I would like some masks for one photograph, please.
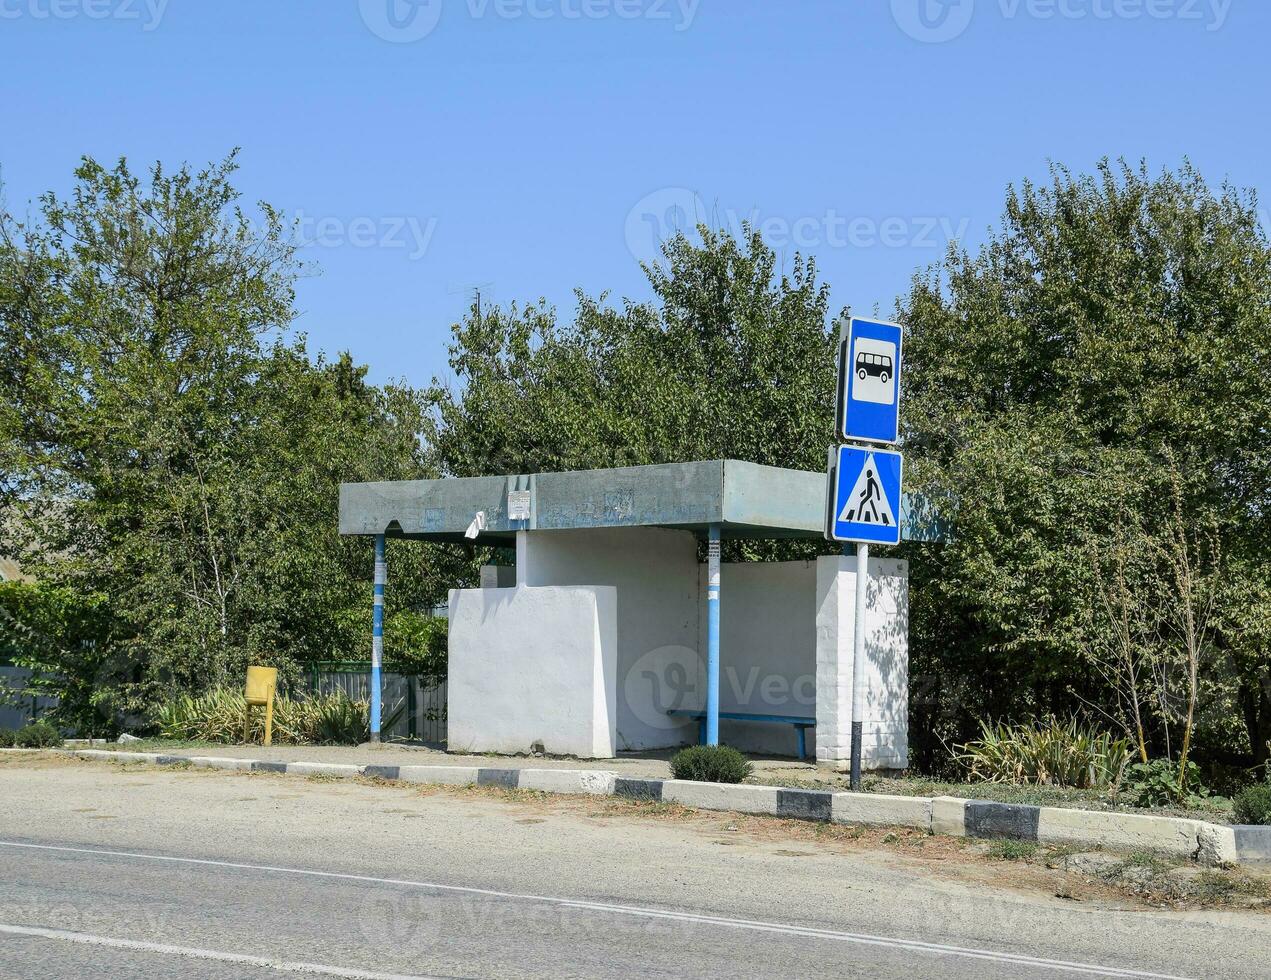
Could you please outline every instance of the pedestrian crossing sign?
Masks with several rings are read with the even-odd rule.
[[[894,451],[852,446],[839,446],[831,449],[827,499],[827,538],[832,541],[886,544],[894,545],[900,542],[899,518],[901,511],[902,454]]]

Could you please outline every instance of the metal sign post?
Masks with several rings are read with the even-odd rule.
[[[859,542],[856,546],[856,569],[852,690],[850,786],[853,791],[859,791],[861,783],[861,766],[863,731],[864,697],[864,687],[862,675],[864,669],[865,621],[867,599],[869,544]]]
[[[900,543],[903,459],[899,452],[879,447],[877,443],[892,444],[898,442],[902,328],[895,324],[852,318],[839,349],[836,434],[839,443],[865,443],[861,445],[841,444],[830,449],[827,482],[826,539],[855,544],[856,558],[852,671],[850,783],[852,791],[860,791],[864,711],[864,677],[870,543],[894,545]]]

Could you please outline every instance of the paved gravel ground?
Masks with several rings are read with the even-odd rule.
[[[253,962],[225,962],[226,955],[322,966],[327,975],[524,976],[1002,977],[1083,975],[1042,961],[1089,963],[1084,975],[1271,976],[1271,917],[1248,912],[1170,913],[1068,901],[972,878],[896,855],[804,838],[727,833],[726,814],[692,819],[665,807],[634,814],[601,800],[500,797],[488,792],[448,791],[193,770],[185,771],[12,757],[0,764],[0,977],[82,977],[264,976],[273,970]],[[125,950],[101,944],[119,938],[146,945]],[[61,930],[57,935],[29,935],[31,929]]]

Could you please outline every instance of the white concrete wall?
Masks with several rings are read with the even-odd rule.
[[[813,718],[816,713],[816,659],[817,565],[802,561],[782,563],[725,563],[721,568],[721,643],[720,710]],[[720,719],[720,741],[741,750],[797,756],[797,734],[792,725],[748,722]],[[705,704],[705,679],[706,623],[703,615],[699,630],[699,648],[702,652],[701,705]],[[814,749],[813,732],[807,732],[807,751],[811,755]],[[700,588],[705,589],[705,566],[701,566]]]
[[[695,741],[696,724],[672,721],[666,714],[667,707],[695,706],[696,685],[701,684],[697,642],[699,617],[703,618],[698,587],[697,543],[693,533],[655,528],[611,528],[601,529],[528,531],[518,534],[518,567],[522,582],[531,588],[552,585],[605,585],[617,589],[617,747],[624,750],[667,747]]]
[[[538,741],[548,753],[593,758],[613,757],[616,743],[617,655],[617,593],[613,587],[581,586],[573,587],[452,590],[450,595],[448,746],[451,751],[525,753]]]
[[[870,558],[867,603],[865,659],[865,703],[863,721],[862,766],[866,769],[902,769],[908,767],[908,564],[903,560]],[[819,762],[845,769],[850,761],[851,707],[855,605],[855,557],[831,556],[818,558],[816,581],[817,758]]]

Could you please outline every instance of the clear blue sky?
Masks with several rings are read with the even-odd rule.
[[[1271,5],[1261,0],[308,0],[0,0],[0,163],[8,206],[20,212],[43,189],[65,190],[79,156],[202,164],[242,146],[241,189],[307,221],[306,257],[322,270],[299,285],[300,321],[314,348],[352,351],[377,380],[400,376],[420,385],[446,369],[444,344],[476,285],[495,303],[544,296],[570,316],[574,286],[642,299],[648,293],[637,260],[678,216],[693,211],[721,226],[755,214],[786,258],[798,249],[816,256],[835,305],[888,312],[914,269],[936,260],[951,233],[974,244],[998,217],[1006,184],[1045,175],[1048,158],[1087,171],[1104,154],[1175,167],[1186,154],[1212,179],[1271,189],[1267,67]]]

